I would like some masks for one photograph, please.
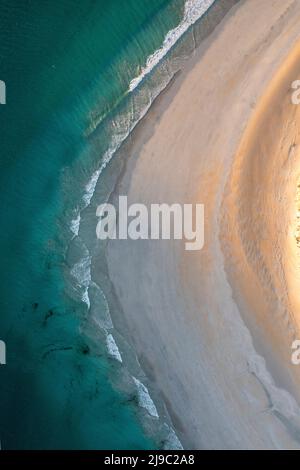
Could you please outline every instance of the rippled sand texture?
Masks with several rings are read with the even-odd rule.
[[[114,197],[127,193],[130,203],[205,203],[205,248],[198,252],[188,252],[181,241],[110,241],[107,258],[110,277],[130,331],[132,340],[143,367],[165,400],[177,432],[185,448],[300,448],[300,368],[291,364],[291,341],[300,335],[299,256],[297,250],[297,191],[300,173],[299,127],[300,107],[291,103],[291,83],[300,77],[300,2],[291,0],[246,0],[233,9],[197,51],[184,73],[152,109],[136,133],[125,171],[115,190]]]

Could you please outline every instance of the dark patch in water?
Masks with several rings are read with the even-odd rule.
[[[54,315],[54,311],[51,309],[49,309],[45,316],[43,323],[44,326],[46,326],[48,319],[52,317]]]
[[[63,347],[53,348],[43,354],[42,359],[44,359],[50,354],[54,352],[65,351],[73,350],[73,347],[69,346],[71,347]]]
[[[137,394],[133,394],[126,400],[122,401],[123,406],[124,405],[133,404],[137,406],[139,405],[138,397]]]
[[[80,351],[81,351],[83,355],[89,355],[90,353],[90,347],[86,344],[84,344],[80,346]]]

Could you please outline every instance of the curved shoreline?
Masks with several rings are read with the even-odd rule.
[[[250,318],[254,311],[239,312],[233,298],[242,292],[226,275],[233,261],[227,256],[223,267],[223,254],[228,246],[236,248],[233,230],[224,238],[224,223],[221,228],[222,250],[219,241],[219,210],[222,206],[223,193],[232,165],[232,159],[257,102],[289,51],[299,38],[300,7],[294,2],[266,1],[263,6],[258,0],[252,0],[238,6],[223,20],[217,29],[199,49],[193,59],[193,67],[176,82],[149,114],[130,150],[131,157],[115,190],[112,200],[120,194],[127,194],[129,202],[165,202],[204,203],[206,210],[206,244],[202,253],[185,253],[181,242],[121,241],[107,243],[107,261],[109,274],[137,354],[144,369],[164,398],[176,429],[185,447],[190,448],[291,448],[300,446],[295,428],[298,424],[298,408],[290,426],[276,415],[279,405],[273,402],[282,398],[269,376],[265,379],[271,390],[270,394],[255,368],[262,365],[255,355],[252,339],[240,316]],[[267,367],[273,360],[272,375],[278,365],[278,357],[273,353],[277,345],[270,342],[267,348]],[[146,123],[158,119],[151,136]],[[245,321],[253,336],[257,339],[257,328]],[[296,403],[285,395],[293,412]],[[255,37],[250,25],[256,20]],[[225,60],[224,55],[230,48],[230,59]],[[232,185],[234,193],[240,181]],[[237,255],[234,267],[241,261]],[[283,373],[280,382],[287,383]],[[262,325],[258,330],[263,331],[266,325]]]

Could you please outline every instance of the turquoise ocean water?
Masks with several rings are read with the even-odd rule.
[[[90,316],[92,311],[87,289],[97,288],[90,285],[89,256],[80,261],[77,254],[84,249],[77,234],[81,211],[88,205],[97,180],[99,185],[101,162],[109,160],[115,148],[149,105],[149,88],[143,91],[141,80],[131,81],[136,77],[143,78],[162,58],[162,53],[148,61],[148,69],[142,72],[150,55],[161,48],[168,32],[183,22],[185,0],[61,0],[0,0],[0,78],[7,83],[7,104],[0,106],[1,143],[0,254],[0,338],[7,344],[7,366],[0,366],[0,437],[3,449],[101,449],[161,448],[163,435],[142,423],[138,397],[116,377],[118,366],[108,355],[105,334],[91,334]],[[105,302],[98,301],[97,307],[100,318],[105,308]]]

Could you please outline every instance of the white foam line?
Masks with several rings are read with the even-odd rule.
[[[146,409],[150,415],[156,418],[159,418],[157,410],[152,399],[151,398],[147,388],[146,388],[144,384],[134,377],[133,378],[133,379],[137,389],[138,395],[139,406]]]
[[[183,450],[183,447],[177,436],[172,428],[169,428],[169,433],[167,438],[164,444],[163,449],[166,450]]]
[[[85,255],[73,266],[71,270],[71,274],[76,280],[81,288],[83,288],[82,300],[90,309],[90,301],[88,293],[88,289],[91,281],[91,257],[87,249]]]
[[[161,47],[148,57],[145,67],[142,68],[141,73],[130,82],[129,91],[131,92],[138,86],[145,76],[149,74],[175,44],[178,40],[188,29],[192,25],[201,17],[214,2],[216,0],[187,0],[185,4],[184,14],[183,19],[177,27],[168,32]]]
[[[100,167],[93,173],[91,179],[87,184],[85,188],[85,193],[83,197],[83,200],[85,204],[85,209],[89,205],[92,198],[99,178],[102,172],[106,167],[124,140],[127,138],[138,123],[146,114],[148,110],[151,106],[152,102],[150,102],[143,110],[138,118],[122,136],[118,142],[116,143],[106,151],[103,157],[102,163]]]
[[[119,362],[122,363],[122,358],[120,352],[114,339],[112,335],[113,334],[108,334],[106,338],[106,343],[108,351],[108,353],[111,357],[115,359]]]
[[[70,229],[74,235],[74,237],[78,236],[80,224],[81,217],[80,212],[79,210],[77,216],[73,219],[71,221],[70,225]]]

